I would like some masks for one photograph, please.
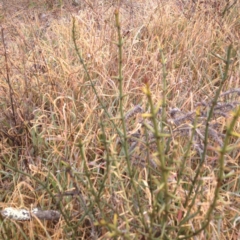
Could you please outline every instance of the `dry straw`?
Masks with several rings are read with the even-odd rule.
[[[10,0],[0,6],[1,39],[0,100],[0,190],[1,225],[0,239],[177,239],[239,239],[239,133],[240,100],[239,55],[239,1],[178,1],[173,0],[167,1],[156,0],[150,1],[84,1],[79,4],[68,1],[21,1],[16,4]]]

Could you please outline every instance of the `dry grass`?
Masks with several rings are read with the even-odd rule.
[[[61,1],[10,1],[2,2],[0,12],[1,34],[0,63],[0,169],[1,209],[12,207],[30,209],[37,206],[60,211],[63,217],[57,222],[34,220],[22,222],[1,219],[1,239],[185,239],[239,239],[240,169],[239,133],[240,59],[240,21],[238,1],[186,1],[182,0],[122,1],[120,5],[120,25],[123,38],[122,65],[123,81],[119,78],[119,42],[114,13],[118,6],[117,1],[85,1],[80,5],[74,6],[67,1],[61,6]],[[74,45],[74,38],[86,67],[82,66]],[[190,237],[206,224],[205,228],[195,236]],[[122,82],[123,95],[118,94]],[[73,18],[76,31],[73,38]],[[228,62],[227,53],[232,45]],[[126,117],[121,116],[122,109]]]

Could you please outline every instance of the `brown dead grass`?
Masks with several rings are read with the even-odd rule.
[[[114,15],[114,11],[118,5],[115,1],[87,1],[81,6],[74,7],[68,1],[61,7],[54,1],[39,2],[29,1],[6,1],[1,5],[0,20],[7,52],[7,72],[3,39],[1,39],[0,58],[0,160],[14,169],[1,165],[1,178],[1,207],[31,208],[39,205],[44,209],[61,209],[63,216],[59,222],[55,223],[44,221],[17,222],[8,220],[9,225],[2,221],[2,237],[14,239],[108,239],[115,236],[121,239],[150,239],[161,235],[161,209],[155,209],[159,199],[153,199],[152,194],[158,195],[160,191],[159,184],[161,177],[153,171],[150,176],[146,161],[151,156],[151,166],[158,168],[157,160],[154,156],[155,146],[147,146],[132,139],[136,133],[138,139],[143,140],[145,136],[141,112],[147,112],[147,99],[142,90],[146,82],[150,88],[155,105],[162,101],[163,83],[162,63],[158,48],[162,48],[166,59],[167,77],[167,103],[168,123],[174,134],[169,146],[168,157],[174,161],[174,169],[169,172],[169,189],[173,190],[176,186],[177,171],[189,140],[189,133],[180,128],[185,124],[189,124],[189,119],[185,118],[183,122],[178,123],[179,118],[191,112],[195,114],[198,104],[200,113],[206,113],[222,78],[227,46],[233,45],[229,75],[223,89],[223,93],[231,89],[238,89],[235,93],[227,94],[219,99],[219,103],[224,102],[235,103],[227,109],[220,109],[221,114],[215,116],[211,124],[218,123],[216,136],[212,133],[206,161],[203,167],[201,178],[202,183],[201,192],[191,210],[193,214],[200,208],[199,214],[185,224],[182,235],[187,235],[200,228],[212,199],[216,183],[216,176],[218,168],[218,157],[219,139],[225,133],[227,124],[232,118],[232,112],[239,104],[239,88],[240,84],[239,67],[239,28],[239,2],[228,10],[224,17],[221,15],[228,1],[221,0],[219,5],[185,3],[188,1],[122,1],[120,8],[121,23],[123,38],[124,110],[126,114],[138,104],[142,109],[126,120],[130,141],[137,142],[132,159],[135,171],[133,179],[139,190],[136,194],[127,174],[127,167],[117,133],[99,104],[75,51],[72,39],[72,17],[76,19],[77,35],[77,42],[97,92],[117,126],[121,126],[119,120],[119,103],[118,82],[114,77],[118,75],[118,50],[116,46],[117,36]],[[239,216],[239,185],[240,165],[239,135],[231,138],[230,146],[235,147],[225,155],[225,174],[230,174],[223,184],[217,206],[207,229],[198,235],[196,239],[239,239],[239,221],[235,221]],[[177,226],[188,209],[183,207],[183,202],[199,161],[198,147],[193,147],[187,159],[182,182],[176,193],[176,201],[171,203],[168,225],[174,227],[168,239],[176,239],[178,235]],[[64,197],[60,194],[77,188],[75,184],[82,194]],[[158,211],[153,226],[150,220],[152,211]],[[171,115],[172,108],[179,108],[178,115]],[[235,125],[235,132],[239,134],[240,121]],[[103,129],[108,143],[103,143]],[[7,82],[8,72],[12,93]],[[14,105],[12,108],[10,94],[13,98]],[[179,127],[182,134],[175,134]],[[84,152],[80,147],[83,142]],[[105,187],[100,191],[103,182]],[[204,131],[204,126],[198,130]]]

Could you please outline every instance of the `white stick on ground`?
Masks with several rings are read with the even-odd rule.
[[[35,217],[36,217],[43,220],[51,220],[51,221],[55,220],[59,220],[61,215],[60,214],[58,211],[50,210],[44,210],[44,211],[38,208],[35,208],[30,211],[29,211],[25,209],[18,209],[10,207],[6,208],[1,211],[1,214],[3,218],[7,218],[19,221],[25,221],[33,219]]]

